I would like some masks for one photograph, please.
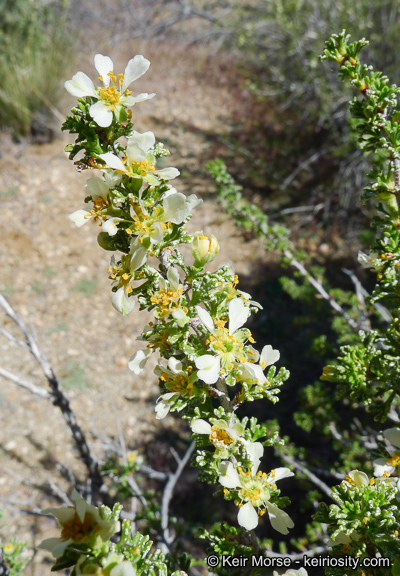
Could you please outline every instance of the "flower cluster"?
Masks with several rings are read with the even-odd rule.
[[[75,144],[68,147],[71,159],[81,150],[84,157],[77,161],[80,167],[97,171],[86,182],[86,209],[77,209],[69,218],[78,228],[91,221],[99,226],[98,242],[101,247],[113,253],[108,271],[114,308],[124,315],[134,311],[136,304],[154,315],[139,339],[147,344],[129,359],[129,368],[138,376],[153,353],[158,351],[160,356],[155,369],[161,393],[155,405],[156,419],[163,419],[172,411],[179,411],[189,421],[198,449],[193,462],[202,469],[205,480],[219,484],[226,498],[239,505],[238,523],[247,530],[255,529],[260,516],[267,512],[273,528],[284,534],[294,525],[289,516],[279,508],[277,481],[294,474],[287,468],[278,468],[266,474],[259,469],[265,446],[258,440],[266,435],[266,426],[257,424],[257,419],[237,418],[235,411],[240,404],[260,398],[276,401],[279,388],[289,374],[282,367],[277,374],[274,364],[281,358],[279,352],[267,344],[259,354],[251,333],[245,324],[252,313],[262,308],[250,295],[237,289],[238,278],[230,265],[222,264],[213,273],[206,269],[220,251],[217,239],[199,232],[190,235],[184,227],[201,201],[193,194],[186,197],[169,183],[180,175],[175,167],[157,166],[157,160],[169,154],[151,132],[138,133],[133,128],[129,106],[154,97],[148,93],[133,97],[128,87],[148,70],[150,62],[140,55],[130,60],[123,74],[115,74],[111,58],[97,54],[94,62],[102,86],[97,86],[81,71],[64,84],[69,93],[79,99],[63,128],[79,135]],[[124,551],[107,543],[120,526],[116,517],[88,505],[75,493],[75,508],[47,510],[57,517],[61,526],[61,537],[45,541],[42,545],[57,558],[56,567],[64,567],[63,561],[74,548],[75,574],[92,573],[114,576],[135,576],[134,564],[127,562]],[[184,244],[191,246],[193,261],[188,265],[179,247]],[[102,553],[81,554],[82,546]]]

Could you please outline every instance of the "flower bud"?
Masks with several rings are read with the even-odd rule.
[[[202,232],[198,232],[194,237],[192,244],[192,252],[195,259],[195,263],[200,266],[202,266],[214,260],[219,251],[219,244],[217,240],[213,234],[210,238],[203,235]]]

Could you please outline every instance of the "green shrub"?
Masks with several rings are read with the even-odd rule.
[[[0,4],[0,20],[3,24],[0,33],[0,127],[10,128],[16,137],[33,136],[39,139],[50,139],[53,133],[54,117],[60,118],[57,108],[63,89],[62,78],[66,77],[66,63],[70,64],[72,53],[72,40],[67,28],[68,6],[66,2],[55,1],[49,4],[44,4],[38,0],[4,0]],[[64,56],[68,53],[68,59]]]

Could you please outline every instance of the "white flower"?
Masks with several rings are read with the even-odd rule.
[[[391,458],[378,458],[373,461],[374,469],[374,476],[387,477],[397,470],[400,465],[400,451],[395,451]],[[391,428],[383,431],[383,436],[392,444],[396,447],[400,449],[400,428]]]
[[[130,359],[128,365],[129,369],[138,375],[142,372],[148,360],[152,354],[152,349],[146,349],[144,350],[140,350],[134,353]]]
[[[179,393],[175,392],[170,392],[160,396],[157,401],[155,409],[156,415],[156,419],[160,420],[166,417],[171,408],[176,401],[179,397]]]
[[[106,557],[101,559],[101,565],[93,563],[93,559],[89,558],[85,555],[82,555],[78,561],[75,570],[76,576],[82,576],[90,574],[92,576],[136,576],[136,570],[129,561],[125,560],[123,555],[119,555],[112,553]]]
[[[238,515],[238,523],[248,530],[254,529],[258,524],[258,517],[267,511],[272,527],[279,532],[283,534],[288,534],[288,528],[294,527],[293,522],[287,514],[269,501],[271,496],[270,489],[274,487],[275,482],[283,478],[295,475],[287,468],[278,468],[269,474],[257,472],[259,463],[253,465],[251,472],[246,473],[239,468],[239,471],[234,468],[231,462],[223,461],[220,465],[220,470],[221,474],[219,478],[219,483],[227,489],[238,489],[237,497],[241,501],[241,505]]]
[[[135,97],[130,95],[132,93],[127,89],[131,83],[142,76],[149,68],[150,62],[141,55],[138,55],[129,61],[124,74],[118,74],[118,80],[113,71],[113,63],[110,58],[97,53],[94,59],[95,67],[104,86],[101,88],[95,87],[91,79],[84,72],[79,72],[73,76],[72,80],[65,82],[64,86],[71,95],[81,98],[88,96],[99,100],[91,106],[89,110],[90,115],[99,126],[103,127],[107,127],[111,125],[114,115],[118,118],[122,119],[121,114],[124,106],[132,106],[136,103],[153,98],[155,94],[142,93]]]
[[[263,347],[261,355],[252,347],[247,351],[247,355],[251,358],[252,362],[244,362],[241,374],[244,380],[250,379],[255,380],[261,385],[265,383],[267,380],[264,374],[264,369],[278,361],[280,357],[280,353],[278,350],[274,350],[270,344]],[[259,361],[258,365],[252,363]]]
[[[114,265],[115,260],[112,259],[110,269],[109,267],[110,277],[118,287],[117,291],[114,293],[111,301],[114,308],[123,315],[126,315],[133,311],[135,307],[135,302],[134,298],[130,296],[133,290],[131,284],[134,278],[134,272],[144,265],[147,259],[147,250],[139,245],[127,256],[123,256],[121,260],[121,266]]]
[[[158,319],[167,317],[171,315],[175,318],[177,324],[181,327],[188,323],[189,319],[186,314],[187,312],[187,308],[181,308],[181,303],[183,290],[183,286],[180,282],[178,271],[175,267],[172,266],[168,268],[167,275],[167,280],[160,278],[159,283],[160,287],[158,291],[154,293],[151,299],[151,303],[156,306],[153,311],[154,316]]]
[[[78,543],[87,543],[93,546],[97,544],[99,539],[107,542],[120,528],[119,522],[115,520],[104,518],[98,508],[87,504],[83,498],[74,490],[71,498],[75,501],[75,507],[48,508],[42,511],[43,514],[51,514],[56,517],[62,528],[62,537],[45,539],[38,547],[42,549],[49,550],[55,558],[60,558],[69,544]]]
[[[347,475],[345,480],[349,483],[352,484],[358,488],[362,488],[360,487],[365,486],[371,485],[368,477],[364,472],[356,470],[353,470]]]
[[[210,339],[210,347],[213,354],[206,354],[198,357],[195,362],[198,369],[198,377],[208,384],[215,384],[220,376],[221,366],[223,370],[232,370],[236,362],[241,358],[246,359],[243,350],[244,347],[243,342],[248,338],[249,332],[246,330],[239,330],[247,320],[249,313],[249,309],[240,298],[236,298],[229,303],[229,308],[228,312],[229,320],[228,328],[225,328],[225,322],[218,319],[214,321],[209,313],[204,309],[199,306],[196,306],[197,313],[202,323],[211,334]]]
[[[162,207],[157,205],[150,214],[144,205],[142,198],[143,188],[139,192],[139,205],[131,205],[131,213],[134,224],[131,227],[132,234],[135,234],[135,242],[148,245],[153,244],[157,244],[163,240],[163,235],[165,231],[170,226],[169,223],[180,224],[184,222],[194,208],[202,202],[193,194],[188,197],[172,189],[170,194],[164,194]]]
[[[171,167],[157,170],[155,167],[156,158],[151,151],[155,144],[155,137],[153,132],[139,133],[134,130],[127,142],[126,155],[124,162],[117,156],[111,152],[99,155],[100,158],[105,161],[108,166],[121,173],[129,175],[132,178],[142,179],[150,185],[156,186],[160,183],[160,179],[167,180],[171,180],[179,176],[180,172],[175,168]]]
[[[196,232],[196,233],[191,244],[192,252],[196,262],[200,266],[204,266],[204,265],[213,261],[217,255],[220,249],[219,244],[215,236],[208,237],[204,236],[202,232]]]
[[[194,385],[197,380],[197,376],[195,372],[192,372],[191,366],[188,370],[179,360],[174,357],[170,357],[165,365],[165,361],[162,357],[155,369],[155,373],[169,390],[174,393],[177,393],[183,396],[187,396],[191,397],[193,395]]]
[[[244,431],[244,427],[239,423],[231,426],[223,420],[216,420],[211,424],[203,419],[194,419],[190,424],[193,433],[198,434],[204,434],[209,436],[209,439],[216,449],[215,458],[227,458],[229,455],[228,448],[232,448],[238,441],[243,445],[253,465],[258,465],[264,451],[262,444],[259,442],[250,442],[241,437]]]
[[[370,252],[369,254],[366,254],[360,251],[358,253],[358,260],[362,267],[367,269],[370,268],[376,270],[374,271],[378,271],[383,267],[380,265],[375,265],[375,260],[379,259],[379,254],[374,252]]]
[[[120,218],[112,218],[107,220],[106,210],[110,207],[109,192],[121,181],[121,176],[117,174],[113,177],[107,174],[104,179],[97,177],[91,177],[86,183],[85,187],[88,194],[92,199],[90,203],[91,207],[89,211],[81,209],[69,215],[69,219],[78,227],[80,227],[87,223],[92,217],[95,222],[99,220],[103,230],[110,235],[114,235],[119,229],[115,226],[116,221],[120,221]]]
[[[233,267],[228,263],[222,263],[218,268],[219,271],[222,270],[230,276],[230,280],[219,283],[218,287],[211,290],[210,293],[213,294],[224,294],[227,300],[233,300],[234,298],[241,297],[249,306],[253,306],[259,309],[262,309],[262,307],[258,302],[251,300],[251,295],[247,293],[237,289],[236,286],[239,282],[238,276],[236,275]]]

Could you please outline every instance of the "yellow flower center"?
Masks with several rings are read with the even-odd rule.
[[[119,103],[121,94],[118,91],[115,86],[111,86],[107,88],[101,88],[99,91],[100,100],[106,105],[110,107],[112,111],[115,105]]]
[[[168,389],[172,392],[177,392],[183,396],[187,396],[191,397],[193,394],[193,389],[194,385],[189,380],[187,376],[183,374],[176,375],[172,377],[165,373],[161,373],[160,380],[164,381]]]
[[[391,458],[387,459],[386,458],[386,463],[387,463],[392,466],[396,467],[396,466],[400,465],[400,456],[394,454]]]
[[[70,521],[64,523],[62,527],[61,536],[65,541],[71,539],[76,542],[81,542],[85,537],[89,535],[98,533],[102,528],[97,524],[95,519],[90,513],[86,512],[83,522],[80,519],[76,511],[73,517]]]
[[[212,432],[209,436],[210,441],[214,444],[218,442],[222,442],[225,445],[229,445],[233,443],[232,439],[227,432],[227,431],[220,427],[216,425],[212,425]]]
[[[151,301],[158,308],[157,313],[158,317],[163,317],[169,314],[173,308],[179,308],[179,302],[177,302],[179,295],[182,291],[182,289],[179,290],[179,293],[177,292],[170,289],[161,289],[151,297]]]
[[[155,168],[155,167],[154,163],[150,162],[147,159],[143,161],[133,161],[129,162],[129,164],[128,168],[130,173],[133,174],[140,175],[138,176],[144,177],[149,173],[154,172]]]

